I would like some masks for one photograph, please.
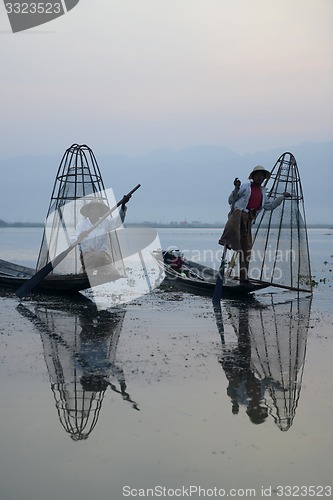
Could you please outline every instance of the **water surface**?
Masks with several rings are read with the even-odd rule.
[[[333,230],[309,230],[313,276],[317,282],[312,299],[278,291],[272,294],[265,290],[249,301],[222,300],[221,316],[215,314],[209,297],[196,296],[175,290],[157,290],[121,308],[108,311],[97,311],[92,303],[82,298],[55,297],[36,294],[19,303],[13,292],[2,290],[0,295],[1,407],[0,491],[2,500],[119,499],[142,488],[142,493],[159,486],[175,494],[177,488],[201,487],[209,494],[215,487],[220,490],[241,489],[254,488],[260,499],[262,487],[275,489],[280,485],[330,485],[332,448],[332,346],[332,252]],[[41,229],[4,229],[0,235],[0,258],[32,265],[40,242]],[[159,232],[163,246],[173,246],[203,255],[203,250],[211,250],[215,259],[217,230],[165,230]],[[193,488],[191,498],[203,498],[201,494]]]

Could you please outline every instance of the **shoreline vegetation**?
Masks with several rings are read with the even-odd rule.
[[[142,227],[165,228],[172,228],[174,229],[179,228],[183,229],[190,228],[216,228],[220,229],[224,226],[224,222],[217,222],[213,223],[194,221],[190,222],[184,221],[179,222],[175,221],[172,221],[168,223],[145,221],[141,222],[133,223],[125,223],[124,226],[127,227]],[[0,228],[40,228],[44,227],[44,222],[6,222],[0,218]],[[307,228],[329,229],[333,229],[333,225],[327,224],[314,224],[308,223]]]

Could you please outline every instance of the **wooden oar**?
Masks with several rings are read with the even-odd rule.
[[[213,304],[217,304],[219,303],[221,299],[223,283],[224,279],[224,273],[226,265],[226,259],[227,247],[225,244],[224,248],[221,261],[220,267],[217,276],[213,297]]]
[[[123,203],[123,199],[131,196],[141,185],[139,184],[126,195],[113,207],[109,210],[93,225],[89,229],[84,232],[84,236],[80,236],[65,250],[58,255],[41,269],[25,283],[20,287],[16,290],[16,294],[19,298],[23,298],[25,296],[41,282],[43,278],[44,278],[67,256],[69,252],[73,249],[105,219]]]

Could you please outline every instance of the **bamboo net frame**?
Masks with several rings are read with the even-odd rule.
[[[45,227],[36,267],[37,271],[44,267],[53,258],[70,245],[72,236],[79,221],[82,217],[79,212],[82,206],[94,200],[101,202],[110,207],[116,204],[114,198],[110,199],[112,195],[111,190],[106,190],[96,158],[92,150],[86,145],[72,144],[65,152],[60,163],[52,191],[50,204],[47,213]],[[80,251],[77,246],[54,270],[53,274],[66,274],[75,275],[79,273],[82,265],[80,259]],[[109,247],[108,251],[116,268],[121,275],[126,275],[119,242],[116,231],[108,234],[109,242]]]

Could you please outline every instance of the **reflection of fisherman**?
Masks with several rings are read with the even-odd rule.
[[[105,390],[108,385],[107,377],[109,377],[112,365],[109,359],[110,353],[110,317],[103,318],[103,310],[97,317],[93,316],[83,315],[79,317],[81,329],[80,340],[79,367],[83,372],[81,379],[81,384],[84,390],[97,391]]]
[[[122,203],[117,217],[113,218],[110,216],[103,220],[92,232],[87,235],[87,231],[109,210],[109,207],[100,201],[95,200],[85,205],[81,208],[80,212],[85,218],[78,223],[75,234],[72,236],[71,241],[75,241],[79,237],[83,236],[84,238],[80,244],[82,269],[81,271],[98,269],[103,267],[103,270],[106,274],[111,273],[119,274],[112,265],[113,261],[110,254],[110,241],[108,237],[108,233],[120,227],[124,220],[127,209],[126,204],[129,200],[131,196],[125,195],[122,200]]]
[[[221,361],[222,366],[229,382],[227,393],[232,402],[232,414],[238,414],[240,405],[245,405],[247,414],[252,422],[256,424],[263,423],[268,415],[268,411],[263,401],[264,398],[265,386],[255,375],[251,369],[251,344],[248,325],[248,310],[240,311],[239,322],[239,328],[238,345],[231,351],[225,351]]]
[[[252,240],[251,227],[258,214],[262,209],[271,211],[281,204],[285,197],[291,196],[286,192],[274,200],[268,200],[265,189],[261,186],[264,180],[270,178],[270,172],[258,165],[252,171],[249,176],[250,182],[244,184],[236,177],[234,181],[234,190],[230,195],[228,200],[231,207],[231,211],[222,235],[218,243],[230,249],[240,252],[240,280],[244,282],[248,280],[248,270],[252,246]]]
[[[80,381],[83,390],[92,392],[105,391],[109,385],[114,392],[121,394],[124,400],[131,402],[133,407],[138,410],[137,404],[132,400],[126,390],[125,374],[122,369],[118,367],[110,357],[110,353],[116,346],[117,338],[111,340],[110,345],[110,329],[112,332],[110,313],[101,311],[97,317],[84,316],[80,316],[81,334],[80,351],[77,357],[79,369],[83,371]],[[109,381],[109,376],[115,376],[119,384],[119,389]],[[115,327],[117,327],[118,321],[116,317]]]

